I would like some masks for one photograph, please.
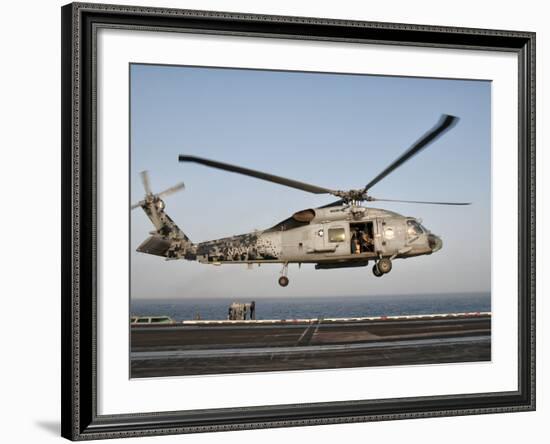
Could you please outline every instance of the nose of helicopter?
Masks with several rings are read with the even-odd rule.
[[[429,245],[432,250],[432,252],[436,252],[440,250],[442,247],[443,243],[441,238],[435,235],[431,234],[428,237],[428,239]]]

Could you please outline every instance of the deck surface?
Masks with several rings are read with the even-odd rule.
[[[377,318],[357,320],[320,320],[302,321],[188,322],[181,324],[131,327],[131,378],[170,376],[317,369],[488,361],[491,357],[491,314],[471,314],[402,318]]]

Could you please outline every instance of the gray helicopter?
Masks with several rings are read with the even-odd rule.
[[[289,285],[288,264],[315,263],[315,269],[331,269],[367,266],[372,260],[374,276],[380,277],[392,270],[392,260],[432,254],[442,248],[442,239],[432,233],[416,218],[404,216],[390,210],[360,206],[361,202],[383,201],[443,205],[470,205],[466,202],[434,202],[374,198],[367,191],[459,122],[456,116],[443,115],[437,124],[363,188],[344,191],[325,188],[237,166],[188,155],[179,155],[179,162],[191,162],[272,182],[316,194],[330,194],[340,199],[321,207],[301,210],[270,228],[253,232],[194,244],[180,229],[166,213],[163,198],[183,188],[183,182],[155,195],[151,190],[147,172],[142,172],[141,177],[146,193],[145,198],[130,208],[141,207],[154,225],[155,231],[137,248],[138,252],[164,257],[168,260],[183,259],[211,265],[234,264],[249,264],[278,263],[283,265],[278,282],[283,287]]]

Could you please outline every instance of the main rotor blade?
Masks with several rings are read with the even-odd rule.
[[[147,194],[151,194],[151,190],[149,178],[148,171],[144,171],[140,172],[141,179],[146,193]]]
[[[185,186],[183,182],[182,182],[163,191],[157,194],[157,195],[159,198],[163,198],[172,194],[184,188],[185,188]]]
[[[364,188],[364,192],[365,192],[407,161],[417,154],[429,144],[434,141],[445,132],[453,127],[458,122],[459,118],[451,115],[442,115],[435,127],[430,130],[423,136],[412,146],[378,175],[367,184]]]
[[[420,201],[404,200],[386,199],[380,198],[376,198],[369,196],[366,201],[382,201],[391,202],[408,203],[423,204],[446,205],[471,205],[471,202],[447,202],[425,201]]]
[[[253,177],[267,181],[294,188],[316,194],[322,194],[327,193],[331,194],[335,192],[329,189],[297,181],[274,175],[250,169],[198,157],[185,155],[179,155],[179,162],[193,162],[215,168]]]

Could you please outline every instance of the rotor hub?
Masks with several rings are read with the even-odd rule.
[[[334,195],[341,198],[342,199],[346,202],[359,202],[367,199],[366,192],[362,189],[351,189],[353,190],[344,191],[340,191],[340,190],[335,192]]]

